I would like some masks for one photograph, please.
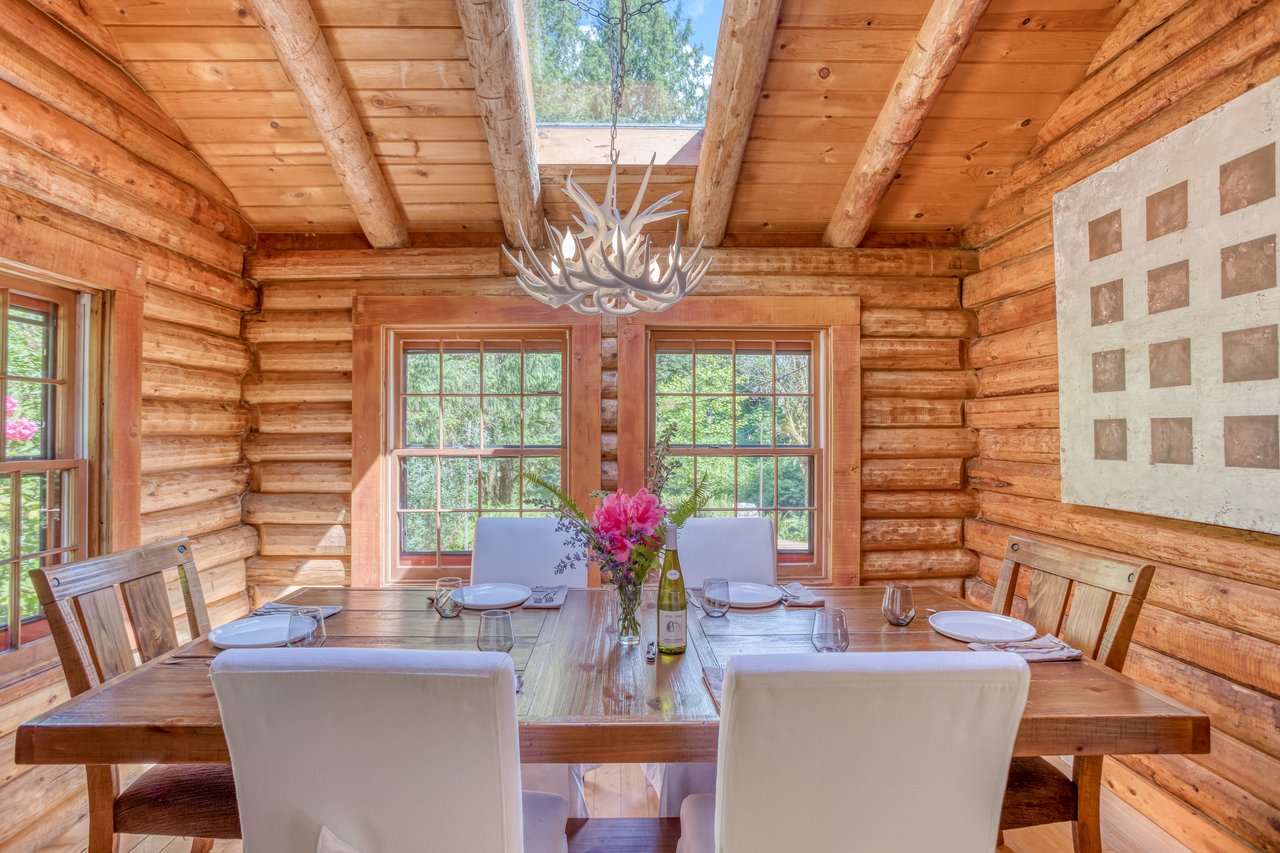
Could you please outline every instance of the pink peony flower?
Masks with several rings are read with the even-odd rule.
[[[655,495],[651,494],[646,488],[641,488],[631,500],[628,509],[628,514],[631,525],[631,533],[643,536],[649,536],[653,534],[658,525],[662,523],[666,516],[666,509]]]
[[[611,556],[620,563],[627,563],[630,559],[633,546],[632,543],[622,536],[614,536],[612,539]]]
[[[8,440],[23,441],[30,439],[39,431],[39,426],[35,421],[20,417],[7,419],[5,426],[5,435]]]
[[[5,412],[7,416],[11,417],[19,411],[19,405],[16,399],[11,395],[6,395],[5,400]]]
[[[603,537],[609,537],[622,538],[626,535],[628,526],[628,508],[629,500],[627,495],[620,490],[604,497],[592,516],[597,530]]]

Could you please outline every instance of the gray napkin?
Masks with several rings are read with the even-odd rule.
[[[251,616],[260,616],[280,614],[287,614],[300,607],[315,605],[289,605],[271,601],[253,612]],[[343,610],[343,606],[339,605],[319,606],[324,619],[329,619]]]
[[[532,595],[521,605],[526,609],[549,609],[560,608],[564,603],[568,589],[567,585],[559,586],[536,586],[532,588]]]
[[[1032,640],[1012,643],[968,643],[969,648],[979,651],[1004,651],[1016,653],[1029,662],[1046,662],[1079,660],[1084,656],[1081,651],[1070,646],[1051,633]]]
[[[703,672],[704,680],[709,691],[718,709],[720,708],[723,687],[724,671],[723,667],[703,666]]]
[[[792,582],[780,588],[789,594],[784,597],[784,605],[791,607],[822,607],[825,603],[825,598],[808,588],[797,582]]]

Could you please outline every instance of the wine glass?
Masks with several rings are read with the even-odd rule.
[[[323,645],[326,638],[323,610],[318,607],[296,607],[289,612],[289,617],[286,638],[287,645],[293,647],[317,647]]]
[[[912,587],[908,584],[896,583],[888,583],[885,588],[882,604],[882,613],[889,624],[897,626],[907,626],[915,617],[915,610]]]
[[[477,638],[477,648],[482,651],[496,651],[509,653],[514,645],[513,623],[510,612],[503,610],[487,610],[482,613]]]
[[[463,608],[462,600],[460,592],[464,583],[460,577],[445,577],[437,580],[435,593],[434,608],[441,618],[452,618],[458,616]]]
[[[704,580],[702,600],[704,612],[711,617],[722,617],[727,613],[731,605],[728,579],[711,577]]]
[[[815,612],[814,622],[811,639],[814,647],[818,652],[843,652],[847,650],[849,645],[849,637],[845,614],[844,610],[836,608],[826,608]]]

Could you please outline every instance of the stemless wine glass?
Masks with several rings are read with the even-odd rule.
[[[510,612],[503,610],[488,610],[482,612],[477,638],[477,648],[482,651],[496,651],[509,653],[514,645],[513,625]]]
[[[317,647],[323,645],[326,638],[323,610],[318,607],[296,607],[290,611],[286,637],[288,645],[292,647]]]
[[[704,611],[709,617],[722,617],[727,613],[731,606],[728,580],[723,578],[712,578],[704,580],[702,600]]]
[[[443,618],[450,618],[458,616],[463,608],[462,600],[460,594],[463,584],[461,577],[447,577],[437,580],[435,594],[434,607],[437,613]]]
[[[889,624],[897,626],[906,626],[915,618],[915,610],[912,587],[906,584],[898,583],[888,583],[885,588],[882,604],[882,613]]]
[[[844,610],[836,608],[826,608],[815,612],[815,616],[811,639],[814,647],[818,652],[843,652],[847,650],[849,645],[849,637],[845,614]]]

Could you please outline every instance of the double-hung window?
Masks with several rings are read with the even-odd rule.
[[[567,468],[567,331],[503,331],[490,334],[461,331],[435,334],[417,331],[394,335],[396,418],[393,455],[398,541],[397,580],[425,580],[469,567],[477,518],[484,516],[514,517],[542,515],[540,490],[526,482],[523,475],[529,472],[563,487]]]
[[[85,372],[84,324],[79,316],[79,295],[72,291],[0,275],[0,393],[5,405],[4,438],[0,445],[0,654],[16,651],[49,633],[28,574],[31,569],[84,558],[87,534],[85,406],[80,396]]]
[[[675,468],[666,490],[667,500],[677,502],[688,495],[696,482],[701,484],[706,500],[701,517],[764,516],[774,521],[780,572],[811,576],[821,564],[824,517],[822,499],[824,396],[820,391],[819,333],[807,330],[755,332],[679,330],[653,330],[649,336],[649,427],[654,440],[669,433]]]

